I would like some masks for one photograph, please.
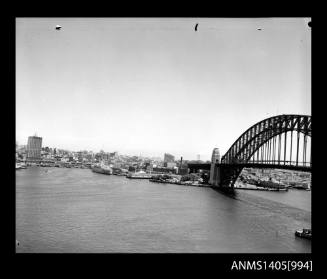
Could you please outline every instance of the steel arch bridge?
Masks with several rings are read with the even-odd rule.
[[[216,164],[213,179],[215,185],[225,186],[228,185],[233,187],[236,180],[244,167],[267,168],[279,168],[306,171],[311,171],[311,138],[312,134],[311,123],[311,116],[305,115],[287,115],[283,114],[265,119],[257,123],[244,132],[233,144],[222,158],[220,163]]]

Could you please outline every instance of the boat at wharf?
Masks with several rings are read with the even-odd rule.
[[[103,165],[95,165],[91,167],[91,170],[96,173],[107,174],[105,175],[110,175],[112,174],[112,170],[109,166]]]

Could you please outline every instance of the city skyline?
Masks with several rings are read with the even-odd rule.
[[[160,157],[165,153],[171,153],[177,158],[194,159],[199,155],[203,161],[211,160],[212,150],[217,147],[223,155],[238,137],[252,125],[268,117],[280,114],[311,114],[311,31],[307,24],[309,19],[299,18],[219,19],[185,18],[181,19],[85,18],[16,18],[16,140],[21,144],[27,144],[27,138],[36,132],[45,142],[41,145],[71,150],[104,150],[108,152],[116,151],[125,154]],[[63,27],[60,31],[54,30],[57,24]],[[198,31],[193,30],[198,22]]]
[[[84,149],[84,150],[80,149],[76,150],[64,149],[59,147],[49,146],[41,146],[40,150],[43,152],[44,151],[50,150],[50,153],[55,151],[59,153],[57,154],[62,154],[63,151],[65,155],[66,154],[68,153],[73,154],[82,152],[89,153],[98,154],[102,153],[109,154],[116,153],[120,156],[127,157],[134,157],[154,159],[159,159],[163,161],[164,161],[166,154],[167,153],[165,153],[160,156],[144,155],[140,154],[136,155],[127,154],[123,154],[117,151],[107,150],[91,150],[93,149],[88,150]],[[20,144],[17,140],[16,143],[16,150],[22,150],[22,149],[28,152],[28,143],[26,144]],[[184,159],[183,157],[183,161],[202,161],[204,160],[200,160],[198,157],[195,160],[194,158],[188,159]],[[172,154],[168,154],[168,155],[172,155],[174,158],[173,162],[180,162],[181,158],[175,158]],[[30,137],[35,137],[35,135],[33,136],[28,137],[28,141]]]

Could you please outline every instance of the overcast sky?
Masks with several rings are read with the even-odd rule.
[[[202,160],[210,160],[212,149],[218,147],[223,155],[238,137],[251,126],[267,117],[279,114],[300,114],[311,115],[311,31],[307,24],[309,18],[225,19],[201,18],[16,18],[16,138],[19,144],[27,144],[27,137],[36,133],[43,138],[43,146],[73,150],[114,151],[125,154],[163,157],[164,151],[186,159],[196,159],[199,153]],[[54,30],[57,23],[63,27],[60,31]],[[193,29],[198,22],[198,31]]]

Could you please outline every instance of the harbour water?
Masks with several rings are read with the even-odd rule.
[[[311,253],[311,240],[296,238],[293,231],[306,227],[311,228],[311,191],[292,190],[285,192],[276,192],[237,190],[235,198],[206,187],[197,187],[155,183],[145,180],[133,180],[120,176],[99,174],[86,169],[51,168],[32,167],[16,171],[16,238],[21,243],[16,249],[16,253],[67,253],[214,253]]]

